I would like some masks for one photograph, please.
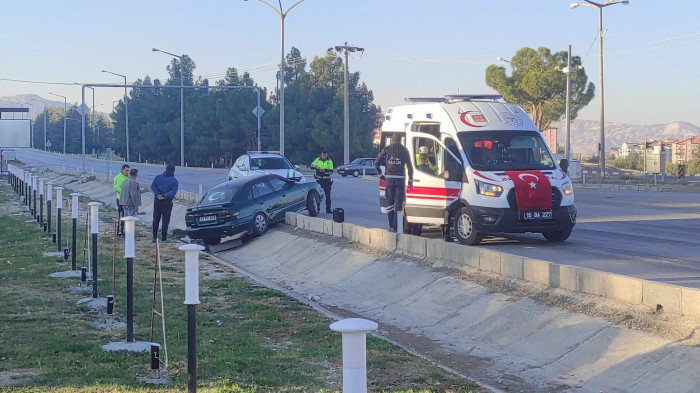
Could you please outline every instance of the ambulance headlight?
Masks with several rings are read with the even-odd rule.
[[[572,183],[569,181],[568,181],[561,185],[561,187],[562,193],[565,195],[569,195],[573,194],[573,190]]]
[[[483,195],[487,196],[498,197],[502,195],[503,189],[501,186],[483,182],[476,179],[475,183],[477,188],[477,193]]]

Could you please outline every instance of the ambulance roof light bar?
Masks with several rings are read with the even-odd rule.
[[[419,98],[421,97],[412,97],[410,98],[404,98],[405,103],[406,102],[445,102],[445,98],[435,97]]]
[[[461,101],[482,100],[496,100],[503,99],[502,95],[492,94],[459,94],[455,95],[446,95],[444,100],[455,101]]]

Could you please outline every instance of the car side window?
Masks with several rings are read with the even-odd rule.
[[[275,178],[269,179],[272,186],[275,191],[279,191],[283,189],[287,183],[287,182],[281,179]]]
[[[267,180],[262,180],[258,182],[257,182],[252,186],[253,194],[254,198],[258,198],[269,194],[275,191],[274,190],[273,188]]]

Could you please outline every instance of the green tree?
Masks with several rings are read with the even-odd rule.
[[[526,47],[517,51],[511,60],[512,74],[508,76],[504,67],[493,64],[486,69],[486,84],[503,96],[505,100],[518,104],[528,113],[539,130],[545,130],[551,123],[562,119],[565,114],[566,92],[566,75],[560,70],[567,65],[568,52],[563,51],[552,54],[548,48],[541,47],[536,50]],[[586,106],[594,98],[594,84],[589,82],[585,70],[581,67],[581,59],[577,56],[572,56],[571,64],[574,71],[571,75],[571,100],[570,111],[572,120],[576,118],[579,110]]]

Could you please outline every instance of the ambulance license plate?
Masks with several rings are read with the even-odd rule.
[[[521,219],[525,221],[546,220],[552,220],[552,210],[547,210],[545,211],[521,211]]]

